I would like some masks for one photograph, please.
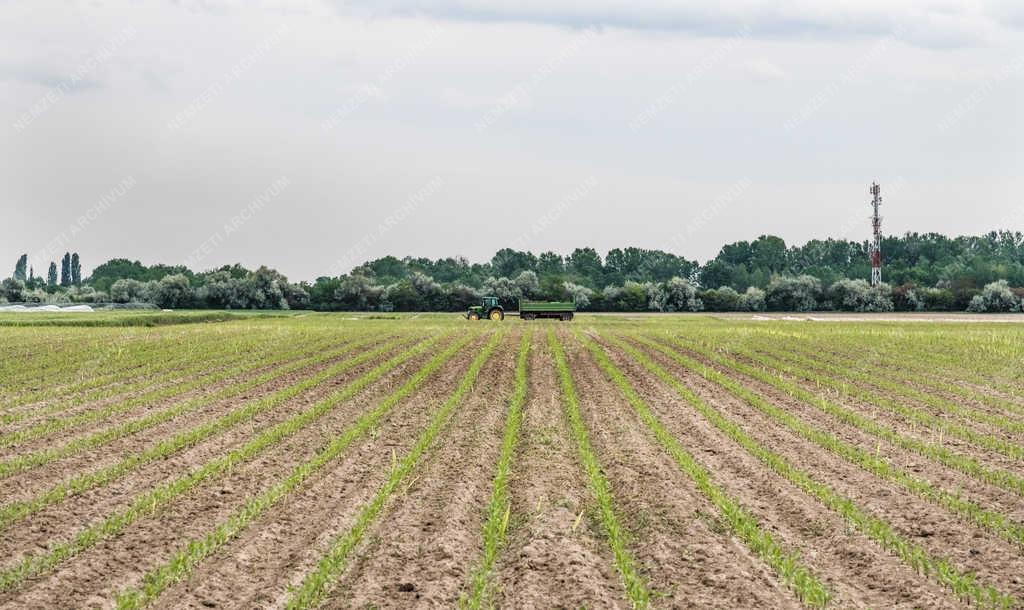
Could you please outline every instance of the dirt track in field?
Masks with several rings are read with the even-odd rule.
[[[650,593],[652,608],[797,608],[804,605],[762,558],[728,528],[717,509],[661,445],[574,332],[593,339],[666,429],[785,550],[799,553],[800,561],[833,592],[832,608],[967,608],[933,577],[918,572],[750,454],[608,338],[629,335],[629,326],[505,322],[507,334],[433,442],[329,582],[319,608],[454,608],[464,601],[471,572],[482,557],[482,529],[514,384],[516,355],[523,332],[532,332],[522,428],[513,454],[507,539],[500,545],[484,608],[630,608],[621,577],[569,428],[558,374],[545,337],[552,327],[565,352],[590,444],[607,481],[627,549]],[[467,336],[450,333],[275,446],[177,497],[159,511],[4,592],[4,571],[126,508],[141,494],[186,475],[312,405],[417,342],[413,338],[445,327],[381,321],[376,336],[360,325],[358,334],[327,325],[317,340],[328,347],[253,369],[189,393],[139,406],[130,412],[0,450],[0,459],[62,444],[177,404],[317,353],[374,335],[375,343],[269,380],[234,397],[206,403],[194,411],[104,445],[0,479],[0,505],[34,498],[56,484],[116,463],[400,336],[404,339],[383,353],[247,421],[156,461],[141,465],[111,483],[78,493],[0,529],[0,609],[113,607],[116,593],[141,584],[144,574],[160,566],[190,541],[206,534],[345,432],[363,414],[397,389],[446,346]],[[390,409],[372,429],[200,562],[183,582],[172,583],[152,605],[155,608],[280,608],[379,489],[457,386],[497,325],[471,327],[480,333]],[[1024,601],[1024,550],[943,507],[872,474],[801,436],[697,373],[630,338],[625,340],[755,440],[851,500],[936,557]],[[894,466],[1024,524],[1024,498],[860,431],[769,385],[673,346],[804,422],[886,460]],[[923,442],[939,442],[934,433],[863,401],[827,391],[803,379],[784,378]],[[965,442],[948,438],[941,443],[987,465],[1021,474],[1021,463]],[[68,414],[117,403],[122,397],[75,406]],[[988,414],[998,409],[971,399],[961,403]],[[993,432],[993,427],[955,418],[973,430]],[[903,401],[893,392],[858,386]],[[902,403],[938,413],[912,399]],[[9,429],[50,417],[29,418]]]

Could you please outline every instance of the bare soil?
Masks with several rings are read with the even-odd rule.
[[[307,458],[353,421],[364,410],[392,391],[430,355],[422,355],[388,375],[354,398],[338,405],[319,420],[226,475],[203,485],[175,501],[174,506],[153,516],[141,519],[122,535],[102,542],[22,590],[10,600],[19,604],[48,599],[61,590],[66,599],[75,599],[85,606],[108,598],[118,586],[128,584],[171,554],[183,541],[200,534],[230,514],[247,498],[262,492],[286,474],[292,466]],[[41,550],[56,532],[62,532],[58,539],[68,538],[104,516],[125,509],[135,495],[187,472],[232,449],[223,442],[239,446],[261,430],[311,405],[334,389],[359,375],[360,371],[352,370],[342,377],[304,394],[271,413],[273,420],[247,425],[209,443],[202,444],[169,460],[159,462],[111,485],[87,493],[45,510],[11,528],[0,543],[0,555],[14,560],[26,550]],[[0,603],[7,601],[7,596],[0,594]]]
[[[603,469],[613,488],[622,519],[629,529],[631,549],[660,607],[687,608],[735,608],[743,606],[767,608],[798,608],[798,600],[779,583],[767,566],[724,530],[715,508],[697,489],[694,483],[672,460],[637,417],[619,389],[609,382],[588,353],[569,337],[564,342],[580,394],[581,410]]]
[[[704,467],[714,474],[715,481],[758,519],[762,526],[787,548],[798,550],[805,564],[834,591],[836,607],[939,608],[961,607],[959,603],[938,585],[921,577],[897,558],[887,553],[866,537],[850,529],[843,519],[766,467],[719,431],[673,391],[650,377],[645,370],[623,354],[610,350],[611,355],[666,427],[679,439],[685,439],[684,445]],[[725,399],[720,391],[704,398],[716,408]]]
[[[488,608],[626,608],[630,606],[566,420],[562,391],[544,332],[553,327],[565,350],[591,444],[610,489],[629,552],[649,589],[653,608],[796,608],[803,605],[776,574],[725,526],[717,510],[661,446],[627,400],[568,329],[592,331],[582,316],[575,326],[505,321],[509,332],[410,477],[389,500],[329,587],[322,608],[458,608],[482,550],[482,528],[504,429],[521,332],[533,332],[524,417],[511,468],[509,531],[493,568]],[[479,326],[484,331],[389,412],[377,426],[200,563],[186,580],[170,585],[152,608],[278,608],[385,483],[394,460],[406,453],[456,387],[493,327]],[[832,590],[834,608],[964,608],[964,604],[933,578],[918,573],[732,441],[672,389],[607,340],[592,334],[665,428],[711,475],[714,481]],[[140,517],[121,532],[0,594],[0,608],[109,608],[119,590],[140,585],[143,576],[281,480],[414,374],[436,351],[418,355],[279,444],[173,500],[156,514]],[[639,349],[757,441],[881,519],[908,540],[1024,601],[1024,553],[1018,546],[809,442],[722,388],[649,348]],[[255,418],[162,459],[143,465],[106,485],[67,498],[5,528],[0,534],[0,572],[124,510],[141,494],[198,469],[318,401],[399,351],[403,346],[321,384]],[[230,399],[209,402],[193,412],[78,454],[0,480],[0,504],[31,499],[58,483],[96,471],[306,378],[352,353],[281,376]],[[872,437],[773,387],[689,353],[695,360],[721,373],[808,424],[883,458],[933,484],[1024,524],[1024,498]],[[803,388],[853,409],[905,435],[942,445],[990,466],[1020,473],[1021,463],[955,439],[942,438],[870,404],[794,379]],[[63,444],[269,370],[264,362],[233,379],[0,451],[1,459]],[[409,331],[388,320],[373,332],[367,317],[357,333],[325,324],[318,339],[336,336],[339,343],[377,331],[382,342],[397,332],[409,338],[433,327],[422,319],[409,323]],[[594,327],[634,329],[630,318],[603,318]],[[131,340],[152,340],[167,330],[135,330]],[[126,399],[121,395],[69,410],[68,414]],[[311,334],[280,334],[283,350]],[[967,398],[961,403],[993,414],[997,408]],[[160,340],[182,341],[190,329],[181,329]],[[662,324],[662,316],[639,316],[643,324]],[[30,348],[32,334],[18,344]]]
[[[563,414],[558,379],[542,333],[537,333],[533,341],[530,360],[530,384],[520,445],[514,463],[510,485],[512,512],[508,545],[499,557],[496,569],[496,606],[504,608],[627,608],[628,604],[610,552],[601,532],[588,518],[577,524],[578,516],[593,508],[593,503]]]

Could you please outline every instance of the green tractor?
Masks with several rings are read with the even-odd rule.
[[[502,321],[505,316],[504,311],[498,301],[497,297],[491,296],[484,296],[481,305],[475,305],[468,307],[465,317],[469,320],[479,320],[486,317],[491,320],[498,321]]]

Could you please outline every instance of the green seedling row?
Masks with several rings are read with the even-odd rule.
[[[787,352],[760,347],[757,351],[768,351],[771,355],[785,359],[794,352],[818,362],[844,368],[852,368],[856,373],[868,374],[875,378],[885,379],[887,389],[901,393],[910,372],[916,385],[933,390],[948,393],[965,399],[978,401],[996,409],[1018,416],[1024,416],[1024,406],[1002,397],[971,389],[952,382],[953,377],[933,371],[917,371],[915,375],[899,362],[890,359],[874,358],[866,359],[857,357],[845,352],[830,352],[813,345],[790,345]],[[1012,423],[1012,427],[1017,431],[1024,430],[1024,423],[1005,416],[995,416]],[[949,403],[951,399],[943,399],[944,403]],[[914,392],[915,396],[921,392]]]
[[[589,435],[582,418],[575,386],[565,354],[553,331],[549,330],[547,334],[547,342],[553,357],[560,383],[563,407],[577,452],[588,480],[588,486],[598,506],[602,528],[612,553],[616,569],[622,579],[627,598],[634,608],[646,608],[650,606],[651,593],[627,547],[626,533],[616,514],[611,486],[604,474],[589,439]]]
[[[90,526],[69,540],[53,544],[47,551],[39,554],[31,554],[11,566],[0,569],[0,592],[15,589],[28,579],[43,574],[101,541],[114,536],[142,517],[154,514],[202,483],[216,479],[279,443],[323,416],[339,404],[352,397],[395,368],[421,353],[437,340],[427,341],[381,364],[297,414],[257,435],[240,447],[207,463],[185,475],[136,497],[127,509]],[[450,349],[442,353],[453,353]]]
[[[121,609],[141,608],[155,600],[168,586],[184,578],[207,557],[239,535],[255,520],[295,490],[323,467],[339,456],[354,442],[363,436],[400,402],[409,396],[446,362],[467,344],[467,340],[463,340],[436,355],[422,368],[372,409],[366,412],[329,444],[310,459],[296,466],[288,476],[265,492],[250,499],[230,517],[219,524],[204,536],[191,541],[168,561],[145,575],[141,587],[124,590],[116,598],[117,607]],[[499,338],[497,333],[476,360],[483,361],[492,353]],[[476,369],[471,368],[474,378],[483,364],[474,362]]]
[[[292,610],[315,607],[328,591],[331,585],[344,570],[351,554],[384,509],[388,501],[403,481],[419,463],[424,454],[430,449],[441,430],[449,420],[455,408],[472,388],[484,365],[494,352],[504,333],[498,330],[486,346],[473,360],[456,389],[434,413],[428,426],[420,435],[411,449],[393,466],[388,478],[371,501],[362,506],[352,527],[333,541],[329,549],[311,572],[304,577],[300,585],[293,590],[285,605],[288,610]],[[410,388],[406,395],[412,393]]]
[[[610,381],[620,390],[637,415],[664,450],[719,512],[720,519],[737,538],[766,563],[803,604],[816,608],[825,607],[833,597],[830,590],[802,561],[797,552],[788,550],[775,540],[739,502],[714,482],[711,473],[692,456],[653,413],[623,373],[593,340],[577,335]],[[636,350],[616,339],[610,339],[613,344],[631,356],[657,377],[668,383],[690,403],[700,402],[699,398],[688,389],[665,378],[654,364]]]
[[[778,347],[757,346],[755,352],[747,352],[756,358],[760,354],[792,366],[801,367],[816,374],[829,374],[838,384],[845,385],[842,380],[853,381],[878,388],[931,407],[937,411],[958,417],[962,419],[987,425],[1011,434],[1018,434],[1024,431],[1024,422],[1015,421],[1005,416],[986,412],[962,405],[942,397],[923,392],[906,383],[906,379],[891,379],[886,373],[872,374],[852,369],[848,366],[837,365],[822,356],[820,352],[808,353],[789,349],[783,350]],[[932,422],[940,419],[921,410],[922,417]]]
[[[861,400],[890,413],[947,437],[957,438],[984,449],[1015,459],[1024,459],[1024,446],[992,435],[980,432],[963,425],[936,416],[922,409],[910,406],[892,398],[846,383],[824,374],[820,374],[808,369],[805,359],[800,359],[802,366],[792,366],[776,358],[763,355],[759,357],[746,350],[740,350],[736,353],[778,373],[783,373],[812,382],[820,386],[829,388],[847,396]]]
[[[794,432],[803,438],[837,455],[883,480],[889,481],[917,495],[982,528],[993,532],[1024,549],[1024,525],[996,511],[984,508],[978,503],[946,490],[891,464],[877,453],[865,450],[850,444],[829,433],[810,425],[788,412],[776,406],[729,377],[655,341],[639,336],[632,336],[635,341],[660,353],[688,371],[699,375],[739,398],[777,423]]]
[[[66,482],[59,483],[45,492],[30,500],[9,503],[0,508],[0,531],[46,507],[60,503],[67,498],[108,484],[148,463],[167,458],[182,450],[228,430],[274,408],[332,378],[359,365],[371,361],[393,349],[400,342],[396,340],[333,366],[319,373],[255,401],[250,402],[218,418],[155,444],[140,453],[130,455],[113,465],[94,472],[79,475]]]
[[[343,344],[334,350],[319,353],[313,356],[306,356],[309,352],[320,350],[319,346],[311,350],[308,345],[263,361],[263,365],[275,366],[299,356],[303,356],[297,360],[272,369],[258,376],[229,385],[211,394],[193,398],[135,420],[125,422],[84,437],[77,438],[59,446],[50,447],[0,462],[0,480],[16,473],[44,465],[59,459],[70,457],[88,449],[96,448],[137,433],[223,400],[233,397],[299,370],[332,360],[375,341],[375,338]]]
[[[719,365],[772,386],[812,406],[844,423],[881,440],[931,459],[978,480],[1001,488],[1019,495],[1024,495],[1024,479],[1010,471],[991,468],[983,465],[973,458],[952,451],[943,446],[906,436],[856,411],[842,406],[786,380],[778,373],[763,367],[748,365],[726,357],[712,349],[702,346],[697,343],[673,338],[665,338],[678,347],[691,350]]]
[[[766,466],[840,516],[850,525],[884,549],[896,555],[916,572],[932,578],[940,584],[948,588],[960,599],[985,608],[1015,608],[1019,601],[991,585],[979,582],[973,574],[960,571],[948,558],[934,556],[925,549],[900,535],[884,520],[869,513],[851,500],[792,464],[782,456],[766,448],[744,432],[739,425],[731,421],[696,395],[664,369],[635,351],[640,358],[639,362],[677,392],[681,397],[698,410],[705,419]]]
[[[461,607],[473,610],[479,610],[488,603],[489,586],[493,568],[499,552],[505,542],[511,510],[508,482],[523,419],[523,410],[527,397],[528,385],[527,366],[532,333],[524,333],[520,343],[516,364],[514,388],[509,401],[504,431],[490,498],[485,513],[486,517],[482,531],[482,554],[470,577],[466,593],[460,601]]]
[[[174,391],[171,397],[187,392],[188,388],[179,392],[175,389],[188,386],[183,380],[200,375],[204,378],[209,378],[221,372],[235,370],[244,372],[267,365],[266,359],[276,352],[276,347],[271,344],[263,345],[258,351],[232,344],[223,349],[205,354],[198,358],[193,354],[188,354],[176,363],[175,367],[183,362],[197,362],[190,366],[175,368],[157,375],[142,375],[138,380],[123,384],[109,384],[73,398],[42,406],[29,405],[23,409],[0,416],[0,423],[6,424],[21,421],[27,418],[58,414],[80,405],[110,399],[134,400],[131,395],[140,390],[153,388],[136,398],[163,392]],[[315,349],[328,345],[331,341],[322,339],[314,344]],[[175,383],[167,385],[161,385],[170,380]]]
[[[86,390],[114,383],[121,383],[141,370],[144,376],[147,367],[184,353],[194,359],[199,354],[218,352],[221,346],[228,348],[232,345],[248,346],[265,344],[265,337],[247,337],[243,332],[230,333],[231,341],[227,341],[223,332],[212,335],[181,334],[177,336],[168,338],[161,335],[113,335],[90,350],[83,350],[72,341],[68,341],[69,349],[52,355],[47,359],[17,367],[18,375],[11,375],[11,382],[5,385],[4,410],[55,396],[69,396],[80,390]],[[40,385],[44,387],[26,390],[26,386]]]
[[[190,377],[187,372],[179,372],[182,381],[124,400],[112,403],[99,408],[78,413],[74,415],[52,419],[18,430],[0,435],[0,447],[6,447],[51,435],[72,428],[104,420],[116,415],[121,415],[162,400],[169,400],[199,389],[242,375],[264,364],[259,360],[251,360],[247,354],[234,357],[232,362],[243,361],[243,364],[198,377]]]
[[[130,360],[122,366],[110,364],[110,357],[115,348],[110,345],[108,353],[101,353],[96,359],[98,366],[102,366],[102,370],[82,381],[70,384],[48,384],[44,388],[4,401],[4,411],[9,412],[20,407],[38,407],[38,403],[52,397],[64,399],[73,398],[73,404],[79,404],[111,394],[117,388],[124,392],[172,378],[182,364],[201,360],[212,364],[236,354],[251,352],[265,353],[273,349],[274,344],[265,338],[256,339],[242,335],[226,342],[222,337],[208,337],[200,344],[183,347],[173,341],[156,343],[143,351],[136,352]]]

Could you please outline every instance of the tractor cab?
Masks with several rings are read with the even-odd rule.
[[[481,305],[473,305],[468,308],[465,317],[470,320],[479,320],[486,317],[491,320],[500,321],[504,319],[504,312],[496,296],[484,296],[481,301]]]

